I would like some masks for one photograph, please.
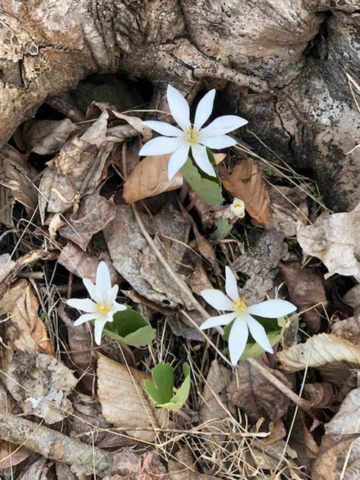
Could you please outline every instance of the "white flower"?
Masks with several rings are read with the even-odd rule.
[[[234,213],[237,217],[241,218],[244,218],[245,214],[245,203],[241,200],[235,197],[232,204],[231,204],[230,208],[233,214]]]
[[[216,91],[213,89],[206,94],[199,103],[196,110],[194,124],[190,120],[190,108],[184,97],[172,86],[168,84],[167,93],[167,98],[171,114],[181,129],[164,122],[154,121],[146,121],[142,123],[165,137],[158,137],[147,142],[138,154],[148,156],[165,154],[174,152],[169,159],[168,174],[169,181],[185,163],[188,157],[190,148],[195,161],[201,170],[211,176],[217,176],[209,160],[206,148],[221,149],[235,145],[236,141],[226,134],[248,123],[244,118],[232,115],[223,116],[216,119],[206,127],[202,128],[211,115]]]
[[[213,289],[204,290],[200,293],[210,305],[219,310],[231,311],[232,312],[210,318],[201,325],[201,329],[205,329],[220,326],[226,325],[235,320],[230,332],[229,341],[229,346],[230,358],[233,365],[236,365],[244,350],[248,339],[249,331],[256,342],[265,350],[272,354],[273,351],[264,328],[252,315],[267,318],[278,318],[296,311],[296,306],[287,301],[281,300],[270,300],[248,307],[245,302],[245,297],[239,297],[236,279],[230,268],[226,266],[226,283],[225,287],[228,297],[223,292]]]
[[[74,323],[75,327],[85,322],[94,320],[95,342],[100,346],[101,340],[102,332],[107,322],[112,322],[114,314],[119,311],[126,310],[127,306],[119,304],[115,301],[119,287],[118,285],[111,287],[111,280],[109,271],[106,263],[102,261],[98,267],[96,277],[96,286],[88,279],[83,279],[83,282],[90,296],[94,301],[87,299],[71,299],[67,300],[67,304],[71,307],[81,310],[87,313],[80,316]]]

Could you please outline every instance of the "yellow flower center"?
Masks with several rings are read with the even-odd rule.
[[[184,135],[184,138],[188,141],[192,143],[197,143],[198,141],[198,133],[197,129],[190,126],[186,131]]]
[[[245,297],[241,297],[238,302],[234,302],[233,307],[234,311],[240,315],[242,315],[246,314],[248,310],[248,306],[247,306]]]
[[[110,306],[105,302],[107,301],[103,301],[99,303],[96,306],[97,311],[102,315],[106,316],[111,310],[111,306]]]

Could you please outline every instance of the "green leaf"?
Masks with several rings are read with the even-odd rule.
[[[149,345],[154,339],[156,335],[156,330],[152,328],[144,318],[137,312],[128,307],[126,310],[118,312],[114,315],[112,323],[107,323],[107,328],[104,329],[104,333],[110,337],[122,342],[130,346],[133,346],[137,348]]]
[[[210,239],[212,240],[219,241],[227,237],[228,235],[231,231],[233,227],[233,224],[226,218],[219,218],[217,222],[217,227],[215,231],[210,235]]]
[[[158,405],[165,404],[171,400],[173,396],[174,377],[174,373],[173,369],[169,363],[164,364],[160,362],[152,371],[153,383],[148,380],[145,380],[145,387],[148,394],[154,402],[154,403]]]
[[[286,323],[284,317],[282,317],[275,319],[264,318],[252,315],[259,323],[263,325],[266,331],[271,346],[274,346],[280,339],[282,335],[285,324]],[[242,360],[256,356],[261,354],[266,351],[258,344],[257,344],[249,332],[249,338],[246,346],[242,355],[240,359]],[[222,336],[224,340],[228,341],[230,332],[234,321],[228,325],[224,327],[224,333]],[[223,353],[228,354],[228,349],[225,349]]]
[[[169,409],[176,412],[176,411],[180,410],[187,400],[189,395],[191,382],[190,375],[190,366],[186,363],[183,364],[183,371],[185,379],[175,395],[173,397],[174,377],[174,373],[173,369],[169,363],[165,364],[159,364],[152,370],[152,375],[155,385],[151,382],[145,379],[145,387],[148,394],[157,406]]]
[[[199,171],[190,158],[188,158],[185,164],[180,170],[185,179],[189,184],[193,191],[207,203],[210,205],[221,205],[224,201],[222,194],[222,190],[219,181],[219,177],[211,177],[204,173]]]

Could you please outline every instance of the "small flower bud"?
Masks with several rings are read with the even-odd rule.
[[[245,216],[245,203],[241,200],[235,197],[230,207],[231,211],[239,218],[244,218]]]

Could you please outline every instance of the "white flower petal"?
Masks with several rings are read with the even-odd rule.
[[[97,312],[96,304],[91,300],[89,299],[70,299],[65,303],[71,307],[82,311],[91,313],[93,312]]]
[[[270,353],[274,353],[272,348],[269,340],[266,334],[266,332],[263,326],[250,315],[248,315],[246,319],[251,334],[255,341],[265,350]]]
[[[176,150],[171,156],[169,160],[168,167],[168,179],[171,180],[174,176],[181,168],[185,163],[188,157],[189,151],[189,146],[186,144]]]
[[[74,326],[78,326],[86,322],[91,321],[96,319],[97,314],[92,314],[90,313],[82,315],[74,322]]]
[[[169,124],[169,123],[157,121],[143,121],[142,124],[150,128],[156,132],[166,136],[172,137],[176,137],[182,135],[183,135],[183,131],[174,126]]]
[[[97,303],[101,302],[102,300],[100,293],[94,284],[88,279],[83,279],[83,283],[92,299]]]
[[[215,177],[216,175],[215,171],[209,159],[207,154],[206,147],[203,146],[198,144],[193,144],[191,147],[192,152],[195,161],[200,168],[202,170],[209,175]]]
[[[108,291],[110,291],[112,287],[111,286],[111,279],[109,270],[105,262],[101,261],[97,269],[96,278],[96,288],[99,293],[100,293],[102,300],[102,301],[106,300]]]
[[[194,126],[198,131],[209,118],[212,112],[216,90],[214,89],[210,91],[202,98],[197,107],[195,115]]]
[[[205,137],[203,140],[201,136],[201,131],[199,137],[199,142],[209,148],[216,149],[220,149],[227,148],[233,146],[237,144],[237,141],[229,136],[225,135],[218,136],[214,137]]]
[[[202,138],[207,138],[219,136],[226,134],[235,130],[247,124],[248,121],[238,116],[232,115],[228,115],[226,116],[222,116],[217,118],[212,122],[208,126],[201,130]]]
[[[102,332],[108,320],[106,319],[99,319],[95,321],[94,329],[94,333],[95,343],[98,345],[102,344],[101,343]]]
[[[149,141],[143,146],[139,152],[139,156],[147,156],[160,155],[170,153],[174,151],[180,147],[183,143],[182,139],[175,137],[157,137]]]
[[[106,294],[106,296],[105,300],[108,305],[112,305],[115,301],[118,293],[119,287],[118,285],[114,285]]]
[[[218,310],[231,310],[233,305],[233,302],[222,292],[218,290],[214,289],[206,289],[201,292],[202,297],[213,307]]]
[[[259,303],[261,304],[254,305],[248,308],[249,315],[250,314],[266,318],[278,318],[292,313],[296,310],[296,306],[287,301],[276,299],[269,300]]]
[[[119,311],[123,311],[127,309],[128,307],[126,305],[120,304],[116,302],[113,302],[113,313],[115,313]]]
[[[189,106],[187,102],[180,92],[170,85],[168,85],[167,90],[167,99],[169,107],[171,114],[179,126],[180,126],[185,132],[190,125],[190,110]]]
[[[243,353],[248,339],[248,329],[246,319],[243,317],[241,317],[236,319],[231,329],[229,339],[229,351],[231,363],[235,366]]]
[[[226,278],[226,282],[225,287],[226,293],[234,302],[238,302],[239,300],[239,295],[237,283],[236,278],[231,269],[227,266],[226,266],[225,270]]]
[[[218,316],[215,316],[210,318],[203,323],[200,328],[203,330],[205,329],[212,328],[218,326],[228,325],[237,315],[234,311],[230,313]]]

